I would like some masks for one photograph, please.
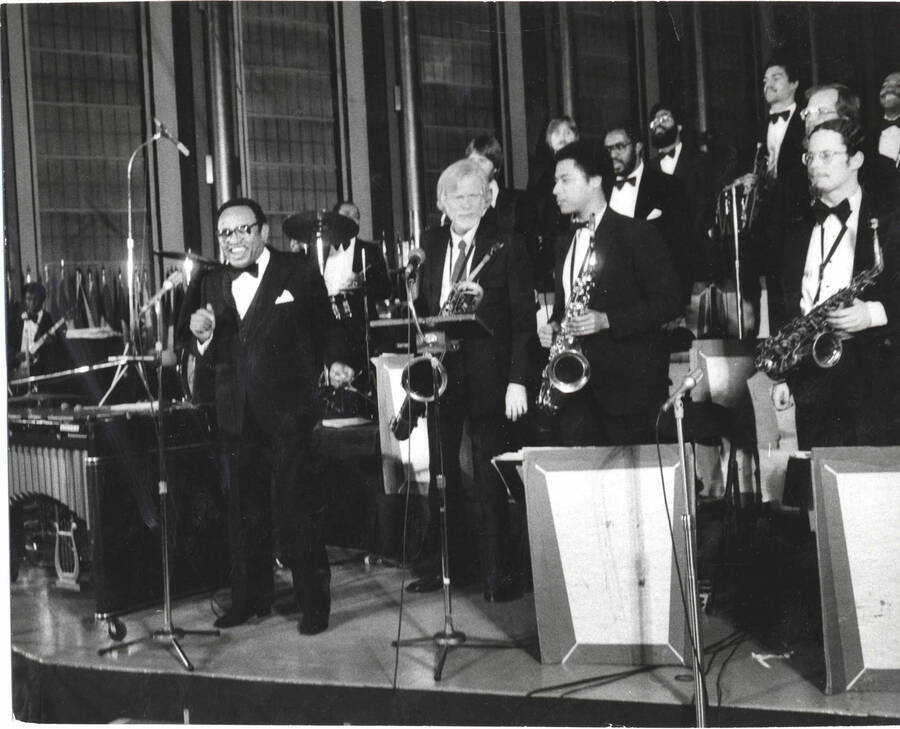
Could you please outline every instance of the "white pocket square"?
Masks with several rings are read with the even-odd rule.
[[[658,218],[662,216],[662,211],[657,208],[653,208],[647,216],[647,220],[653,220]]]
[[[293,302],[294,298],[290,292],[285,288],[276,300],[275,305]]]

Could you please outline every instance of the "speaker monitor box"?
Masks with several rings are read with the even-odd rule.
[[[542,663],[613,664],[640,665],[690,662],[690,638],[673,555],[672,535],[682,577],[687,580],[685,539],[680,517],[685,512],[678,447],[670,444],[662,448],[662,473],[670,518],[666,511],[656,446],[524,449],[523,468],[540,650]]]
[[[893,691],[900,683],[900,531],[900,447],[813,448],[812,453],[812,474],[826,672],[826,693],[832,694],[850,690],[865,691]]]

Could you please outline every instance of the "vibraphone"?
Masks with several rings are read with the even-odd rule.
[[[103,618],[150,604],[162,594],[162,573],[159,536],[158,455],[155,422],[147,402],[105,407],[92,406],[67,410],[46,408],[9,411],[8,422],[9,446],[9,490],[11,501],[43,496],[64,507],[85,523],[87,535],[76,541],[75,518],[67,530],[65,520],[56,521],[55,564],[60,585],[77,584],[82,557],[90,563],[90,581],[95,593],[97,618]],[[217,462],[206,411],[191,405],[175,405],[164,413],[165,452],[169,487],[172,566],[173,596],[222,583],[227,557],[224,501],[218,487]],[[86,555],[78,555],[77,542],[87,543]]]

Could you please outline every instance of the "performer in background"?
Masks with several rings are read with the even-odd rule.
[[[58,357],[57,342],[51,334],[37,352],[31,355],[30,350],[39,340],[53,328],[52,316],[44,309],[46,294],[44,286],[38,282],[31,282],[24,285],[24,310],[18,318],[11,320],[13,332],[9,339],[17,349],[10,348],[8,360],[8,372],[11,378],[15,376],[27,377],[55,371]]]
[[[572,291],[589,251],[591,232],[582,226],[594,216],[594,238],[596,266],[592,275],[595,281],[586,312],[571,319],[570,331],[580,339],[582,349],[591,366],[591,377],[584,389],[565,397],[558,422],[561,445],[573,446],[654,443],[654,422],[659,407],[668,395],[669,353],[659,327],[680,313],[682,293],[670,254],[654,227],[643,220],[627,218],[608,207],[604,191],[604,176],[612,176],[608,161],[592,154],[583,142],[575,142],[557,152],[554,194],[562,212],[572,217],[571,229],[556,239],[556,303],[550,323],[540,328],[539,335],[543,347],[550,347],[571,300]]]
[[[689,203],[680,180],[647,167],[642,161],[643,145],[636,130],[628,125],[609,129],[605,137],[605,148],[610,156],[615,177],[606,180],[607,187],[605,191],[611,209],[624,216],[651,221],[667,246],[680,283],[682,309],[688,304],[693,281],[693,262],[696,252],[691,249],[693,242]]]
[[[714,205],[717,189],[713,184],[716,177],[707,153],[698,148],[684,133],[681,111],[673,103],[660,101],[651,108],[650,141],[658,153],[648,163],[649,168],[666,175],[670,175],[681,181],[689,204],[692,227],[692,239],[686,247],[691,257],[690,280],[694,282],[714,280],[710,264],[708,231],[713,224]]]
[[[871,150],[867,158],[871,161],[871,169],[868,175],[869,188],[873,195],[873,202],[881,214],[887,214],[897,210],[900,205],[900,71],[894,71],[886,76],[880,89],[879,101],[883,111],[883,116],[877,129],[873,130]]]
[[[213,365],[222,483],[227,493],[232,606],[214,625],[228,629],[270,612],[273,598],[273,557],[270,494],[274,480],[282,561],[292,569],[294,592],[302,614],[298,629],[305,635],[326,630],[330,612],[330,570],[323,540],[324,495],[313,469],[316,459],[314,390],[322,365],[322,353],[334,328],[324,284],[313,261],[268,247],[269,225],[260,204],[249,198],[236,198],[222,205],[217,214],[217,233],[228,267],[209,271],[199,279],[200,307],[191,314],[189,325],[197,354]]]
[[[369,381],[366,342],[366,319],[377,318],[376,302],[389,296],[390,287],[386,265],[380,246],[353,235],[345,238],[329,239],[324,270],[324,280],[329,295],[334,303],[332,311],[344,334],[339,351],[326,353],[326,358],[331,362],[340,360],[351,368],[350,380],[360,391],[368,391],[373,383]],[[352,220],[358,232],[361,212],[353,202],[345,200],[334,206],[332,212]],[[346,371],[337,379],[345,380]],[[331,385],[336,388],[339,383],[332,380]],[[331,369],[340,369],[335,364]]]
[[[465,571],[466,524],[459,461],[463,424],[468,418],[475,478],[468,497],[474,510],[485,600],[504,601],[520,597],[523,589],[510,575],[505,557],[509,515],[506,492],[489,460],[505,449],[506,421],[517,421],[529,410],[525,387],[527,338],[534,330],[532,282],[530,266],[522,244],[508,232],[500,232],[485,215],[491,200],[489,179],[477,162],[464,158],[445,168],[437,183],[437,205],[450,221],[448,226],[427,230],[421,242],[426,254],[415,308],[420,315],[438,315],[457,283],[466,280],[495,245],[501,244],[478,274],[477,283],[484,294],[476,313],[492,332],[463,340],[460,352],[448,352],[444,359],[449,384],[439,403],[441,439],[447,490],[451,569],[457,578]],[[432,479],[429,492],[430,518],[422,554],[413,569],[423,578],[409,584],[408,589],[420,592],[440,589],[439,532],[439,500],[433,477],[441,467],[431,408],[429,430]]]
[[[883,348],[895,346],[889,333],[900,316],[900,292],[895,244],[888,229],[880,237],[884,252],[885,268],[874,284],[854,298],[850,305],[828,314],[828,323],[843,339],[843,354],[835,366],[826,370],[809,361],[771,389],[776,409],[785,409],[794,397],[799,448],[805,450],[817,446],[882,445],[886,439],[885,428],[889,421],[884,411],[892,399],[891,374],[877,364],[886,358]],[[854,275],[873,268],[872,234],[869,221],[872,214],[869,198],[860,187],[858,176],[864,161],[862,128],[850,119],[833,119],[816,126],[808,137],[808,149],[805,158],[810,184],[818,199],[787,232],[782,266],[783,306],[788,318],[806,314],[835,293],[847,287]]]

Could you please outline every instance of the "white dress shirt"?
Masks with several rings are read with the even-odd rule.
[[[255,277],[246,272],[240,275],[231,282],[231,289],[239,316],[242,320],[249,309],[265,271],[270,258],[270,254],[267,248],[264,248],[262,253],[257,260],[258,268],[258,275]]]
[[[453,287],[453,281],[451,281],[451,275],[459,254],[458,246],[461,239],[465,241],[465,247],[462,255],[466,256],[466,265],[460,280],[465,280],[470,274],[474,252],[474,239],[480,222],[462,236],[456,233],[451,229],[451,238],[447,245],[443,270],[441,292],[439,300],[439,306],[443,307]]]
[[[878,147],[878,154],[884,156],[896,164],[897,160],[900,155],[900,129],[896,126],[889,126],[880,133]]]
[[[32,320],[27,313],[22,313],[23,325],[20,352],[28,353],[35,341],[40,319],[43,317],[43,312],[39,316],[38,323]]]
[[[835,215],[829,215],[821,226],[817,224],[813,227],[809,243],[802,281],[800,306],[802,314],[806,314],[815,306],[828,299],[831,295],[848,286],[852,278],[862,193],[861,188],[848,198],[852,210],[846,222],[847,229],[823,271],[821,289],[816,301],[816,292],[819,287],[819,266],[830,251],[842,228],[841,222]],[[882,302],[866,302],[872,321],[872,326],[882,326],[888,322]],[[824,239],[822,233],[824,227]]]
[[[661,171],[669,175],[673,175],[678,162],[683,145],[679,140],[674,147],[674,155],[664,154],[660,155],[660,160],[659,162]]]
[[[789,123],[796,112],[797,106],[795,102],[781,112],[789,111],[788,119],[779,118],[777,121],[769,123],[767,129],[766,145],[768,153],[767,172],[772,177],[777,177],[777,167],[780,150]]]
[[[356,237],[354,236],[346,248],[340,246],[336,248],[332,247],[325,262],[324,278],[328,295],[334,296],[351,285],[353,278],[353,261],[355,249]]]
[[[624,178],[616,178],[619,179],[626,179],[632,177],[636,178],[634,184],[625,183],[619,190],[614,184],[609,201],[609,206],[612,210],[628,217],[634,218],[638,191],[641,183],[643,171],[643,163],[640,159],[637,165],[633,171]]]
[[[577,228],[563,264],[562,274],[565,303],[567,305],[571,296],[572,285],[578,278],[588,253],[592,233],[586,228]],[[595,218],[595,232],[601,221],[607,208],[605,205],[603,209]]]

